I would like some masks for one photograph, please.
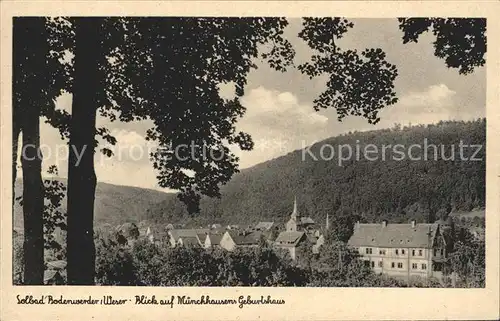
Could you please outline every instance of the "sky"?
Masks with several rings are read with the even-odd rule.
[[[237,122],[237,129],[249,133],[256,144],[252,151],[231,150],[240,158],[240,168],[247,168],[327,138],[351,131],[362,131],[392,127],[396,124],[424,124],[435,123],[441,120],[468,120],[486,116],[486,67],[480,68],[470,75],[460,75],[457,69],[446,68],[445,61],[434,56],[433,39],[432,34],[424,34],[417,43],[403,44],[397,19],[353,19],[354,27],[337,43],[344,49],[382,48],[385,52],[388,61],[398,67],[398,76],[395,82],[395,89],[400,101],[396,104],[385,108],[379,114],[381,121],[376,125],[370,125],[365,118],[350,116],[339,122],[334,108],[316,112],[313,108],[313,100],[325,89],[326,77],[310,79],[294,69],[283,73],[272,70],[263,62],[257,62],[258,68],[250,72],[242,103],[247,109],[246,115]],[[144,139],[146,131],[152,125],[148,121],[129,123],[112,122],[99,116],[97,125],[107,127],[116,138],[115,155],[109,159],[99,153],[95,156],[96,173],[98,181],[121,185],[127,185],[166,191],[158,186],[154,169],[145,154],[150,146]],[[60,177],[67,177],[67,148],[57,131],[41,121],[42,151],[44,155],[43,167],[45,172],[51,164],[58,167]],[[284,33],[296,51],[295,63],[305,62],[312,53],[305,42],[296,36],[301,28],[301,19],[289,19],[290,24]],[[57,108],[71,111],[71,95],[65,94],[57,98]],[[231,86],[221,86],[221,95],[231,97],[233,93]]]

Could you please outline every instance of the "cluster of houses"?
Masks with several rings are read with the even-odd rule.
[[[165,229],[149,227],[143,224],[134,230],[133,224],[128,223],[117,227],[119,234],[123,234],[123,242],[133,243],[135,239],[146,238],[151,242],[157,244],[168,244],[172,247],[185,246],[208,248],[221,248],[229,251],[233,251],[238,248],[246,248],[257,247],[265,242],[279,248],[288,250],[292,259],[296,260],[302,254],[298,249],[303,245],[314,253],[318,253],[320,248],[325,243],[324,231],[329,229],[329,218],[327,214],[325,228],[317,227],[313,219],[299,214],[296,199],[289,219],[284,226],[271,222],[260,222],[255,225],[242,228],[236,225],[222,226],[216,223],[206,228],[188,229],[169,224]],[[347,244],[357,250],[367,266],[371,267],[375,272],[399,278],[409,278],[416,276],[425,278],[432,277],[441,278],[446,261],[449,247],[443,232],[447,227],[446,222],[426,223],[391,224],[385,221],[381,223],[364,224],[356,222],[353,233]]]
[[[163,246],[178,247],[220,248],[229,251],[233,251],[238,248],[248,248],[257,247],[267,243],[279,248],[288,250],[292,259],[296,261],[301,254],[299,247],[317,254],[325,241],[325,231],[329,229],[329,218],[327,214],[325,225],[319,228],[311,217],[299,215],[296,199],[290,217],[284,225],[268,221],[245,227],[234,225],[223,226],[219,224],[213,224],[205,228],[186,228],[182,225],[148,226],[145,221],[138,224],[127,223],[114,227],[108,226],[96,232],[113,235],[113,239],[124,246],[130,246],[140,239],[147,239],[151,243]],[[415,276],[425,279],[431,277],[441,279],[448,260],[448,253],[450,249],[450,222],[440,221],[431,224],[412,221],[408,224],[390,224],[386,221],[379,223],[356,223],[348,245],[358,251],[362,260],[375,272],[393,277],[408,279]],[[66,261],[49,262],[44,278],[45,284],[60,284],[65,268]]]
[[[299,215],[295,199],[290,219],[284,225],[273,222],[260,222],[252,226],[243,227],[236,225],[223,226],[219,224],[213,224],[205,228],[186,228],[181,225],[149,226],[144,222],[137,224],[127,223],[111,228],[100,229],[114,235],[113,239],[124,246],[130,246],[139,239],[146,239],[155,244],[163,246],[180,247],[220,248],[229,251],[233,251],[238,248],[248,248],[257,247],[267,243],[279,248],[287,250],[293,260],[297,260],[301,253],[299,247],[317,253],[325,241],[324,233],[329,227],[329,218],[327,214],[325,227],[318,227],[311,217]],[[430,224],[426,223],[392,224],[384,221],[380,223],[356,223],[348,245],[358,251],[362,260],[375,272],[388,275],[392,277],[409,279],[415,276],[424,278],[434,277],[440,279],[447,262],[450,241],[446,236],[450,225],[442,221]],[[65,261],[54,261],[49,264],[45,277],[45,284],[57,284],[65,267]]]
[[[255,225],[244,227],[233,225],[223,226],[219,224],[213,224],[206,228],[186,228],[182,226],[170,224],[164,227],[148,226],[142,221],[138,226],[132,223],[126,223],[115,228],[119,243],[132,245],[136,240],[146,238],[152,243],[160,245],[167,244],[172,247],[183,246],[210,248],[220,248],[230,251],[240,248],[251,248],[267,243],[288,250],[292,259],[297,259],[297,248],[305,242],[313,252],[317,253],[324,242],[324,238],[321,228],[316,228],[314,220],[300,215],[297,208],[297,203],[295,199],[290,218],[283,229],[282,225],[272,222],[259,222]]]

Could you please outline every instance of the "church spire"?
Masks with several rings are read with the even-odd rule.
[[[293,211],[291,215],[292,218],[297,218],[297,206],[296,195],[294,199],[294,204]]]

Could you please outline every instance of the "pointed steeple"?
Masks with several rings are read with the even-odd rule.
[[[297,217],[298,212],[297,211],[297,206],[296,195],[294,199],[294,204],[293,211],[291,215],[291,217],[296,219]]]

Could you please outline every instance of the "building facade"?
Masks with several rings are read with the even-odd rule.
[[[439,224],[417,224],[413,221],[409,224],[389,224],[385,221],[381,224],[364,224],[356,223],[353,234],[347,244],[357,249],[361,257],[374,272],[408,280],[415,276],[425,279],[432,277],[441,278],[447,256],[446,249],[446,241],[440,230]]]

